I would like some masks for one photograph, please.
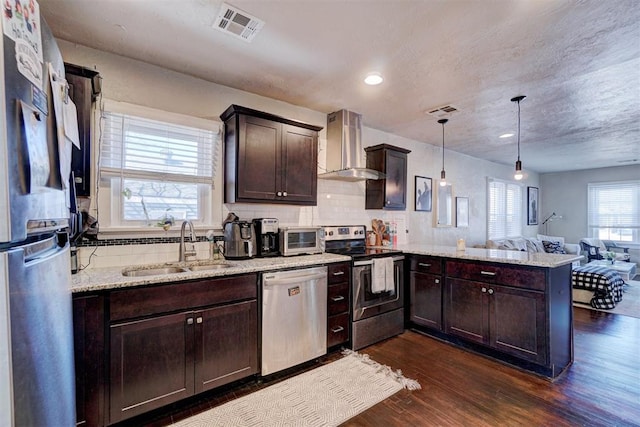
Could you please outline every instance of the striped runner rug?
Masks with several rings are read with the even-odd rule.
[[[174,424],[179,427],[216,426],[336,426],[387,398],[404,388],[411,390],[419,389],[420,385],[414,380],[405,378],[399,370],[395,371],[370,359],[368,355],[346,350],[345,357],[330,363],[224,404]]]

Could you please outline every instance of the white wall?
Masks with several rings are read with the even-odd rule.
[[[259,217],[278,217],[283,225],[370,224],[371,218],[395,219],[406,225],[408,242],[453,245],[457,238],[466,238],[468,246],[485,243],[486,237],[486,178],[490,176],[505,179],[512,179],[513,167],[489,162],[445,150],[445,168],[455,196],[470,197],[470,228],[435,228],[433,212],[415,212],[414,207],[414,175],[432,177],[435,190],[441,167],[441,152],[439,147],[369,128],[365,126],[363,130],[365,147],[385,143],[409,149],[407,178],[408,186],[408,205],[406,211],[394,212],[364,209],[364,183],[318,180],[318,206],[314,207],[244,204],[225,205],[223,212],[233,211],[243,219]],[[65,61],[97,70],[103,78],[102,90],[105,98],[203,118],[216,119],[231,104],[237,104],[325,127],[327,112],[315,111],[216,84],[119,56],[99,51],[61,40],[59,44]],[[523,182],[523,195],[526,195],[526,186],[538,186],[538,174],[531,173]],[[527,226],[523,217],[523,235],[534,236],[538,230],[538,226]],[[325,130],[320,132],[320,162],[323,163]],[[522,206],[526,213],[526,200]]]
[[[540,174],[540,185],[541,219],[547,218],[553,211],[563,219],[548,222],[547,226],[549,235],[564,236],[567,242],[578,243],[581,238],[587,237],[587,187],[588,183],[634,180],[640,179],[640,166],[635,165],[556,173]],[[633,262],[637,262],[640,257],[640,248],[636,247],[630,251]],[[541,233],[546,228],[541,226]]]

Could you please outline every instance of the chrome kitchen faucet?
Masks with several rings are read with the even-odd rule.
[[[197,255],[196,251],[195,246],[196,239],[193,225],[191,221],[186,220],[181,224],[181,229],[179,251],[179,262],[189,261]],[[188,224],[189,228],[190,238],[191,242],[187,245],[185,242],[185,229]]]

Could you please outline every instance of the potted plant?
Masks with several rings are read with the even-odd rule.
[[[612,264],[616,263],[615,262],[615,253],[611,251],[608,251],[604,253],[604,255],[607,261],[608,261]]]

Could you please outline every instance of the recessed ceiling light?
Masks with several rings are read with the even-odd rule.
[[[514,134],[512,133],[506,133],[501,135],[500,134],[499,138],[508,138],[514,136]]]
[[[383,82],[383,78],[380,73],[375,72],[371,72],[373,73],[370,73],[365,77],[364,82],[368,85],[377,85],[382,83]]]

